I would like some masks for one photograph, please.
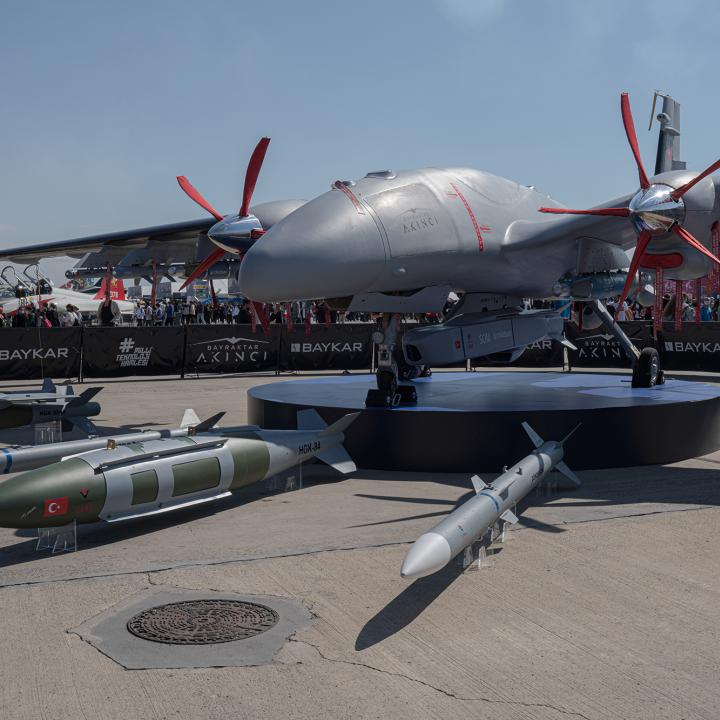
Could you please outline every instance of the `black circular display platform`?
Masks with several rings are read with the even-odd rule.
[[[249,421],[267,428],[296,428],[296,414],[299,409],[314,408],[329,424],[349,412],[363,411],[346,433],[346,447],[359,468],[438,472],[476,472],[511,465],[533,449],[520,423],[527,420],[544,440],[560,440],[578,423],[583,423],[566,446],[566,461],[573,470],[668,463],[720,450],[720,387],[697,382],[668,379],[664,385],[647,389],[631,389],[629,375],[502,371],[497,372],[442,372],[414,382],[418,397],[417,405],[388,409],[363,407],[367,390],[376,386],[374,375],[324,376],[261,385],[248,391]]]

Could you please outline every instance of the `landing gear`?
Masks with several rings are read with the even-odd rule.
[[[659,353],[655,348],[649,347],[639,351],[618,324],[614,320],[605,307],[599,300],[593,300],[589,305],[605,327],[615,338],[631,361],[633,366],[632,387],[637,388],[648,388],[665,383],[664,374],[661,368]]]
[[[373,338],[377,346],[377,359],[378,365],[376,373],[377,390],[372,389],[368,391],[365,403],[367,407],[389,407],[401,404],[413,404],[417,402],[417,396],[414,386],[399,386],[399,380],[412,380],[420,374],[421,368],[415,368],[407,364],[400,354],[397,363],[395,358],[396,352],[397,320],[396,316],[387,316],[383,318],[382,329],[377,330]]]
[[[632,387],[637,388],[647,388],[656,386],[664,383],[664,374],[660,366],[660,360],[658,351],[654,348],[648,347],[642,350],[633,368],[632,383]]]

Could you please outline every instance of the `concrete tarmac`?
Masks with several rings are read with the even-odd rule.
[[[719,453],[669,466],[582,472],[580,490],[535,493],[508,541],[492,557],[493,567],[463,574],[455,563],[436,575],[414,581],[400,579],[399,568],[410,544],[471,492],[469,477],[359,471],[346,480],[319,466],[306,467],[302,491],[269,495],[256,488],[225,501],[149,520],[79,528],[77,553],[36,552],[32,533],[0,529],[0,663],[0,717],[4,720],[126,719],[347,718],[637,719],[717,719],[720,705],[720,459]],[[282,597],[303,603],[317,619],[286,642],[270,666],[128,671],[68,630],[150,588],[167,588]],[[180,379],[131,379],[102,382],[100,427],[174,427],[187,406],[203,417],[226,409],[225,424],[246,422],[246,389],[275,376]]]

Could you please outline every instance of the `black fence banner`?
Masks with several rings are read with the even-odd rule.
[[[72,378],[79,377],[80,371],[81,345],[82,327],[70,327],[68,328],[1,328],[0,333],[0,376],[2,380],[49,378]]]
[[[369,370],[372,362],[372,335],[376,325],[368,323],[344,323],[327,327],[319,324],[311,326],[310,335],[306,334],[304,326],[297,326],[290,332],[284,326],[279,368],[283,370],[301,371],[324,370]]]
[[[83,334],[83,377],[108,377],[138,375],[180,374],[182,370],[185,332],[183,326],[151,327],[85,327]]]
[[[277,370],[281,341],[282,326],[274,324],[269,326],[269,335],[265,334],[259,323],[254,334],[251,325],[229,324],[208,325],[195,324],[186,326],[185,373],[244,373]]]
[[[568,357],[571,367],[607,367],[630,368],[631,364],[629,359],[613,335],[602,325],[597,329],[579,331],[577,324],[566,322],[565,327],[566,338],[578,347],[578,351],[568,350]],[[638,349],[653,345],[652,324],[639,321],[619,323],[622,328]]]
[[[667,370],[679,370],[720,371],[720,323],[712,322],[705,322],[698,326],[690,323],[683,323],[681,332],[675,332],[673,323],[663,323],[663,329],[658,333],[659,337],[658,348],[661,355],[661,366]]]

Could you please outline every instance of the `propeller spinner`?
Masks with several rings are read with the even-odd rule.
[[[616,311],[616,317],[628,295],[643,256],[652,238],[670,232],[720,265],[720,260],[683,227],[686,214],[683,196],[700,181],[720,168],[720,159],[690,181],[678,188],[659,183],[651,184],[644,169],[640,155],[628,94],[621,93],[621,114],[627,138],[637,165],[640,189],[629,202],[628,207],[583,210],[543,207],[538,211],[553,214],[573,214],[623,217],[630,218],[638,235],[638,241],[632,257],[626,281]]]
[[[208,236],[218,247],[214,250],[202,261],[181,286],[181,290],[199,277],[203,275],[228,252],[238,254],[241,260],[250,242],[258,238],[265,232],[257,218],[248,211],[270,139],[264,136],[258,143],[251,156],[246,172],[241,207],[236,215],[223,216],[198,192],[185,176],[178,176],[177,180],[181,188],[190,198],[213,216],[218,222],[209,229]]]

